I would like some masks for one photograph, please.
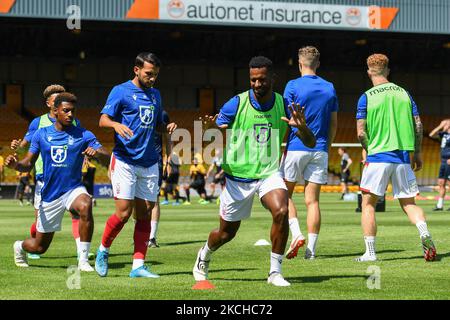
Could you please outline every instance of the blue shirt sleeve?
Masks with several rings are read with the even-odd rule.
[[[120,87],[119,86],[115,86],[111,91],[109,95],[105,105],[101,112],[102,114],[106,114],[113,118],[118,114],[121,112],[122,102],[121,104],[122,98],[122,91]]]
[[[170,119],[168,114],[164,109],[162,112],[162,121],[164,125],[166,125],[170,123]]]
[[[289,120],[291,117],[291,113],[289,107],[289,103],[287,99],[286,98],[282,99],[284,100],[284,107],[286,115],[286,116]]]
[[[360,97],[360,98],[358,102],[357,109],[356,119],[358,120],[361,119],[366,119],[367,117],[367,97],[365,93]]]
[[[226,124],[230,124],[234,121],[239,105],[239,96],[235,96],[226,103],[224,105],[221,109],[218,117],[216,121],[216,123],[218,126]]]
[[[102,146],[95,136],[91,131],[86,130],[84,133],[84,137],[87,147],[91,147],[95,150],[97,150],[102,147]]]
[[[331,108],[331,112],[337,112],[338,110],[338,100],[336,92],[334,88],[333,87],[333,91],[334,95]]]
[[[410,94],[409,93],[408,91],[408,95],[410,98],[412,106],[412,113],[414,117],[417,116],[419,116],[419,113],[417,105]]]
[[[38,129],[32,137],[31,146],[30,144],[29,152],[33,153],[34,154],[38,154],[40,151],[40,139],[41,133],[43,129]]]
[[[156,124],[164,124],[164,114],[162,113],[166,112],[163,110],[163,108],[161,96],[159,90],[154,89],[155,94],[157,98],[158,104],[159,102],[159,107],[158,114],[156,120]]]
[[[34,134],[38,129],[39,125],[40,117],[33,119],[28,128],[28,130],[23,139],[29,142],[31,142]]]
[[[287,104],[290,105],[294,100],[295,91],[292,84],[292,81],[289,81],[286,86],[284,92],[283,97],[287,100]]]

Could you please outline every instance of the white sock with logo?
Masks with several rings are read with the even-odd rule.
[[[364,255],[372,257],[374,257],[376,256],[375,249],[375,241],[376,237],[374,236],[364,236],[364,239],[366,247],[366,251]]]
[[[281,274],[281,270],[282,266],[281,266],[283,258],[283,255],[278,254],[271,252],[270,259],[270,270],[269,274],[276,272]]]
[[[440,198],[442,197],[438,198],[438,201],[436,207],[439,208],[443,208],[444,200],[444,198]]]
[[[420,222],[416,223],[416,227],[418,228],[419,232],[421,238],[425,237],[430,236],[430,234],[428,230],[427,225],[425,221],[418,221]]]
[[[202,248],[200,255],[200,259],[205,261],[209,261],[211,257],[211,255],[214,251],[211,250],[208,246],[208,242],[207,240],[205,244]]]
[[[89,242],[81,242],[80,240],[79,247],[79,261],[82,262],[88,261],[88,256],[90,249],[91,243]]]

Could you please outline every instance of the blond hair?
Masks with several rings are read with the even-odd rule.
[[[320,53],[316,47],[310,46],[307,46],[300,48],[298,52],[299,58],[299,59],[306,67],[315,68],[319,65]]]
[[[66,92],[65,88],[63,86],[56,84],[52,84],[45,88],[43,95],[43,96],[46,101],[51,95]]]
[[[367,65],[370,73],[375,76],[380,75],[385,75],[388,70],[389,60],[387,56],[383,54],[373,54],[367,58]]]

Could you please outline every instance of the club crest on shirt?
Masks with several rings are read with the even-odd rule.
[[[66,160],[67,156],[67,146],[51,146],[51,157],[53,161],[54,162],[60,164],[58,163],[62,163]]]
[[[271,134],[271,129],[272,123],[267,123],[269,124],[254,124],[253,129],[254,127],[254,131],[253,133],[255,138],[258,143],[263,144],[267,143],[269,141]]]
[[[148,125],[152,123],[154,116],[154,106],[139,106],[140,116],[141,122],[146,125]]]

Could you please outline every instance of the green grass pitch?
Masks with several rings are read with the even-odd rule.
[[[158,234],[160,248],[148,250],[147,259],[152,271],[161,275],[160,279],[132,279],[128,277],[132,260],[132,242],[133,222],[129,221],[111,247],[109,275],[102,279],[95,273],[82,273],[79,284],[81,289],[69,289],[67,284],[73,283],[73,273],[68,273],[68,267],[76,264],[75,242],[72,237],[69,214],[64,218],[62,231],[56,234],[50,249],[38,260],[29,260],[30,268],[18,268],[14,265],[12,246],[15,240],[27,238],[33,218],[32,207],[19,207],[16,201],[0,200],[0,299],[134,299],[193,300],[216,299],[222,300],[249,299],[264,300],[347,299],[448,299],[450,295],[449,259],[450,253],[450,212],[432,212],[435,201],[418,201],[427,213],[429,229],[433,236],[438,252],[438,260],[431,263],[424,261],[417,230],[402,213],[397,202],[387,201],[387,212],[377,214],[378,227],[377,250],[380,261],[369,263],[357,263],[352,260],[364,252],[364,247],[359,214],[354,212],[357,203],[338,201],[339,194],[321,194],[322,227],[318,243],[316,261],[307,261],[301,258],[305,248],[300,249],[298,258],[283,261],[283,274],[292,285],[286,288],[277,288],[266,283],[269,266],[270,246],[255,247],[254,243],[260,239],[269,240],[271,216],[256,200],[251,218],[243,222],[235,239],[218,250],[213,256],[210,265],[210,280],[216,286],[215,290],[195,291],[191,289],[195,282],[191,273],[198,249],[202,246],[210,230],[218,226],[218,208],[217,204],[184,206],[163,206]],[[91,251],[96,252],[106,220],[114,209],[114,200],[100,200],[94,209],[95,229]],[[368,289],[368,281],[374,266],[379,267],[379,289]],[[296,195],[295,201],[300,210],[300,219],[302,230],[306,234],[305,215],[302,195]]]

